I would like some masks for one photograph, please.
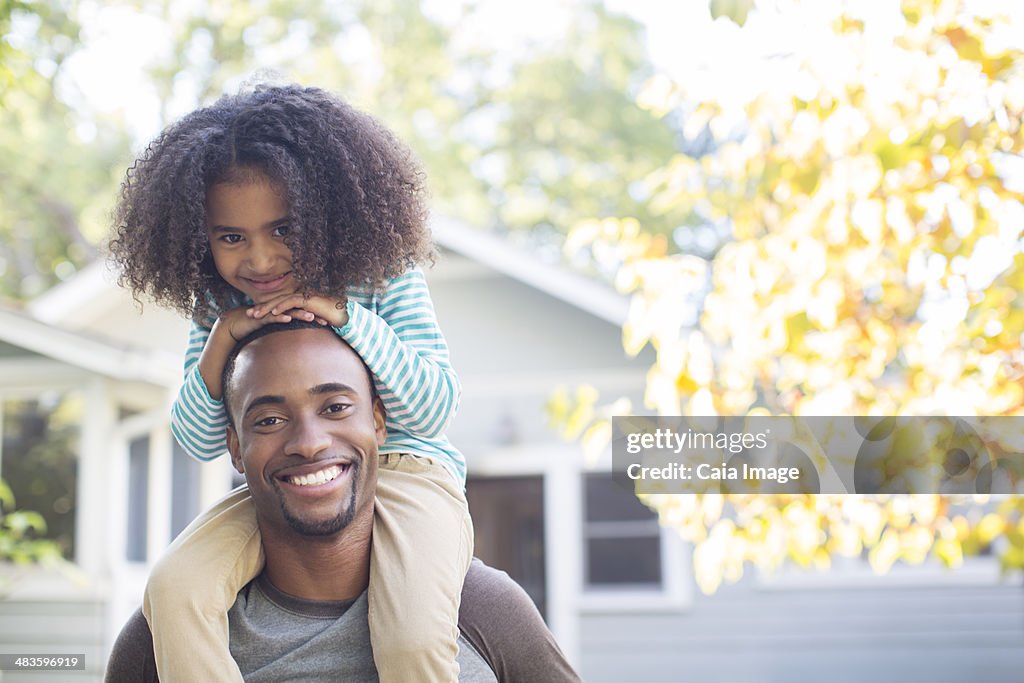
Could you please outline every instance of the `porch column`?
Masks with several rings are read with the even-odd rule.
[[[115,455],[110,436],[116,428],[116,408],[105,381],[99,377],[90,379],[86,384],[83,393],[83,408],[77,478],[76,505],[75,563],[87,574],[98,577],[108,577],[111,568],[107,553],[109,546],[107,535],[109,527],[107,498],[112,494],[108,479],[110,462]]]
[[[581,558],[582,530],[581,470],[579,449],[559,444],[546,454],[547,467],[544,479],[544,502],[546,538],[545,547],[547,586],[547,621],[569,662],[577,669],[580,665],[579,631],[580,627],[578,605],[581,593],[582,562]]]

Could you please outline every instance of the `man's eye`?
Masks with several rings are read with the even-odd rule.
[[[324,412],[331,413],[342,413],[351,408],[351,404],[343,403],[333,403],[328,405]]]
[[[281,422],[281,418],[274,416],[269,416],[261,419],[255,422],[255,426],[260,427],[265,427],[277,425]]]

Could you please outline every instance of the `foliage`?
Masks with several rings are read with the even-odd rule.
[[[45,528],[39,533],[52,541],[65,558],[73,558],[75,550],[76,453],[81,417],[81,399],[75,393],[61,397],[48,397],[39,401],[4,401],[3,476],[22,504],[36,511]]]
[[[721,17],[727,17],[742,26],[745,22],[754,4],[754,0],[710,0],[709,4],[712,16],[716,18]]]
[[[577,5],[567,33],[559,43],[536,51],[528,60],[513,67],[511,78],[494,92],[482,113],[498,121],[493,139],[484,142],[475,169],[488,184],[488,195],[495,203],[500,224],[516,229],[543,230],[560,233],[583,218],[623,215],[638,217],[651,232],[666,233],[689,217],[684,207],[677,205],[658,207],[632,179],[641,178],[670,162],[683,142],[669,123],[639,105],[635,99],[644,81],[653,74],[638,25],[633,19],[611,14],[597,4]]]
[[[564,33],[517,53],[502,53],[473,34],[474,23],[492,2],[464,2],[457,17],[434,16],[420,0],[339,3],[226,0],[211,8],[162,0],[105,5],[64,0],[52,3],[14,2],[0,4],[0,82],[9,84],[0,95],[0,147],[5,162],[0,168],[0,297],[26,299],[66,277],[98,254],[118,184],[141,139],[132,140],[128,132],[139,127],[123,110],[93,102],[72,75],[103,42],[122,38],[100,27],[126,21],[125,30],[149,31],[158,26],[163,47],[148,54],[126,54],[148,78],[135,99],[155,102],[157,124],[145,136],[200,104],[259,79],[297,81],[329,88],[381,118],[412,146],[424,160],[436,213],[452,215],[472,225],[529,231],[538,241],[560,243],[568,226],[587,216],[637,215],[647,227],[666,233],[686,218],[675,205],[658,209],[624,179],[643,177],[670,162],[682,141],[668,121],[638,105],[635,97],[652,71],[643,52],[641,27],[634,21],[606,12],[600,2],[571,3]]]
[[[679,222],[679,217],[648,211],[649,204],[622,192],[623,179],[643,176],[669,161],[678,144],[668,123],[637,105],[634,96],[651,71],[644,54],[640,26],[632,20],[609,14],[596,2],[573,4],[565,35],[520,55],[501,54],[468,34],[485,3],[466,3],[458,20],[446,21],[426,13],[420,0],[349,3],[344,9],[325,3],[270,3],[258,8],[242,2],[222,3],[222,11],[179,18],[172,56],[154,70],[155,81],[165,86],[192,79],[201,102],[235,86],[258,66],[268,67],[284,77],[331,88],[383,119],[423,157],[438,212],[455,215],[472,224],[558,234],[584,216],[636,215],[665,231]],[[164,102],[171,98],[174,88],[164,89]]]
[[[754,409],[796,415],[896,414],[1017,415],[1024,413],[1022,334],[1024,330],[1024,256],[1021,249],[1024,190],[1024,54],[1014,36],[1024,31],[1024,12],[1015,5],[947,0],[905,0],[901,3],[827,2],[756,3],[742,30],[722,19],[714,24],[750,87],[708,88],[706,78],[653,77],[638,101],[661,116],[681,115],[687,136],[711,132],[716,150],[700,158],[679,155],[646,179],[653,202],[705,216],[709,226],[727,226],[728,239],[711,259],[669,253],[647,228],[629,219],[580,222],[568,246],[618,263],[617,284],[634,299],[622,338],[631,354],[650,343],[658,354],[647,381],[646,405],[661,414],[744,414]],[[1019,496],[966,512],[942,496],[888,498],[800,496],[774,498],[708,495],[646,498],[663,520],[694,541],[698,582],[706,592],[741,573],[745,562],[772,567],[787,558],[803,565],[828,565],[831,553],[867,554],[877,572],[897,561],[919,562],[930,554],[949,565],[993,543],[1005,567],[1024,567],[1024,503]],[[743,48],[786,26],[803,44],[765,59]],[[694,302],[700,314],[698,327],[686,321],[684,302]]]
[[[564,34],[524,54],[502,55],[470,34],[481,2],[467,2],[455,20],[428,15],[418,0],[340,3],[227,0],[209,7],[159,0],[121,4],[109,11],[136,13],[160,24],[170,46],[137,67],[150,72],[162,124],[269,67],[289,80],[325,85],[384,119],[423,156],[439,209],[475,224],[527,230],[547,240],[574,224],[567,246],[634,296],[623,344],[633,354],[650,343],[658,355],[649,375],[646,403],[660,414],[744,413],[755,408],[794,414],[917,413],[1020,414],[1024,398],[1020,341],[1024,326],[1024,256],[1020,252],[1024,57],[1015,38],[1024,28],[1018,3],[906,0],[899,4],[825,0],[711,0],[716,44],[704,72],[656,73],[643,54],[640,27],[593,2],[575,3]],[[0,298],[26,299],[95,257],[132,144],[123,112],[100,112],[66,75],[70,61],[92,45],[85,26],[103,19],[101,3],[0,1]],[[698,577],[706,590],[739,573],[746,562],[824,564],[832,553],[868,552],[876,569],[929,554],[955,565],[963,554],[994,546],[1007,566],[1024,566],[1024,530],[1019,500],[1000,501],[983,514],[940,499],[719,498],[707,497],[649,499],[664,520],[697,542]],[[565,414],[590,445],[608,436],[595,396],[585,390]],[[772,50],[755,55],[750,47],[768,42]]]
[[[46,533],[46,523],[42,516],[35,512],[16,509],[14,496],[6,482],[0,479],[0,562],[12,561],[18,564],[28,564],[34,562],[45,562],[50,563],[59,562],[61,555],[57,543],[40,537]]]
[[[97,255],[96,245],[105,233],[118,177],[113,167],[126,156],[127,136],[116,123],[97,114],[79,112],[68,103],[76,96],[74,85],[62,79],[65,63],[78,47],[79,27],[65,3],[8,2],[0,5],[0,156],[4,161],[0,168],[0,298],[27,298],[72,275]]]

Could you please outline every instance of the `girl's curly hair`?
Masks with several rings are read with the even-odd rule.
[[[298,281],[307,292],[342,293],[349,285],[379,286],[416,264],[431,261],[434,251],[427,222],[424,175],[413,153],[378,121],[321,89],[292,86],[259,87],[250,92],[221,97],[216,103],[191,113],[162,132],[128,170],[114,215],[115,234],[109,245],[112,260],[121,268],[120,284],[129,288],[137,299],[143,294],[196,319],[209,315],[211,302],[223,310],[237,304],[238,293],[219,276],[209,250],[206,221],[206,192],[209,187],[220,182],[246,182],[264,175],[285,193],[289,208],[290,229],[285,239]]]

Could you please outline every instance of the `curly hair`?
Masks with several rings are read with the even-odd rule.
[[[119,283],[130,289],[138,301],[142,294],[196,319],[209,315],[212,303],[222,310],[237,304],[238,294],[217,272],[209,249],[206,221],[206,190],[216,183],[243,183],[264,176],[283,192],[288,202],[290,226],[285,241],[292,254],[292,267],[304,292],[339,293],[353,285],[377,286],[435,255],[428,226],[424,175],[413,152],[378,121],[320,89],[292,85],[258,87],[250,92],[224,96],[212,105],[195,111],[165,129],[128,169],[114,214],[114,235],[109,245],[111,259],[121,268]]]

